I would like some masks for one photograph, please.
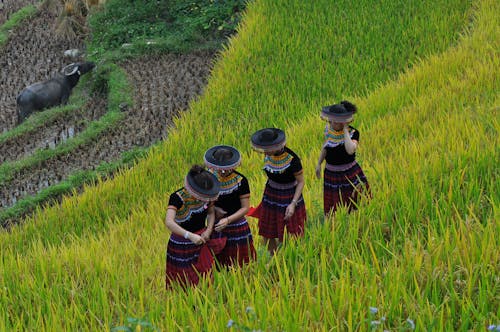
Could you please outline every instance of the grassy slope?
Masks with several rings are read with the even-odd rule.
[[[204,99],[193,106],[194,110],[208,115],[213,122],[203,123],[210,139],[193,148],[189,138],[201,130],[202,125],[193,111],[183,119],[169,141],[138,167],[115,180],[90,190],[83,196],[64,202],[62,209],[51,209],[36,216],[36,222],[1,237],[4,288],[0,296],[3,310],[1,324],[29,327],[104,328],[126,317],[147,315],[165,331],[185,327],[221,330],[229,318],[243,317],[241,322],[255,328],[285,330],[319,327],[321,323],[341,329],[367,327],[368,305],[377,306],[386,318],[386,329],[404,328],[406,317],[411,317],[419,327],[451,328],[460,326],[479,329],[498,320],[498,281],[494,278],[498,267],[498,225],[486,221],[498,220],[498,185],[490,178],[497,173],[490,160],[498,160],[498,56],[497,3],[484,0],[471,36],[464,38],[459,46],[437,57],[431,57],[393,83],[379,87],[365,97],[355,98],[363,110],[356,125],[362,130],[361,160],[374,187],[374,200],[357,214],[347,217],[341,214],[334,223],[319,224],[320,183],[312,179],[312,171],[320,141],[321,123],[316,116],[318,106],[340,96],[340,88],[323,78],[345,67],[325,64],[325,72],[306,71],[300,77],[301,87],[281,84],[293,73],[280,65],[288,60],[293,68],[312,66],[298,63],[308,57],[296,50],[280,61],[257,65],[261,56],[268,59],[272,48],[264,49],[261,38],[277,43],[266,21],[282,23],[273,16],[275,4],[253,4],[241,32],[219,64]],[[264,257],[246,270],[216,275],[216,283],[208,291],[204,286],[188,294],[163,292],[163,253],[167,237],[162,222],[165,205],[164,195],[180,184],[175,178],[210,145],[223,139],[225,143],[236,143],[236,136],[215,131],[217,127],[226,131],[233,122],[239,124],[246,136],[269,121],[283,126],[285,119],[283,112],[261,112],[286,108],[292,121],[287,129],[291,146],[303,156],[309,184],[306,193],[312,222],[305,239],[283,249],[267,270]],[[254,192],[260,192],[263,182],[258,155],[249,154],[241,170],[250,177]],[[367,80],[370,90],[399,70],[391,67],[393,72]],[[326,11],[322,9],[298,23],[296,39],[308,37],[299,33],[302,24]],[[353,79],[348,95],[364,94],[368,87],[356,86]],[[319,64],[324,62],[306,50],[308,44],[300,43],[302,51]],[[244,313],[247,306],[255,307],[257,320]],[[271,77],[277,78],[271,88],[263,83]],[[288,8],[291,12],[304,10],[301,4]],[[240,142],[242,150],[248,152],[248,142]],[[173,147],[186,147],[180,156]],[[223,116],[229,117],[224,124],[217,123]],[[229,112],[241,108],[242,112],[236,115]],[[203,312],[204,320],[195,317]]]
[[[320,106],[345,94],[355,95],[363,91],[367,85],[373,88],[405,69],[410,62],[430,53],[442,51],[452,43],[469,18],[469,1],[459,1],[453,4],[443,1],[432,6],[425,1],[401,18],[399,9],[390,2],[385,3],[387,10],[376,11],[360,4],[325,2],[317,3],[318,8],[303,8],[303,2],[291,3],[278,8],[276,3],[264,1],[251,4],[242,33],[233,42],[213,72],[211,81],[201,101],[193,105],[193,111],[178,123],[178,129],[170,134],[168,149],[162,148],[166,155],[176,155],[176,158],[168,158],[168,165],[163,159],[153,158],[122,179],[97,188],[93,192],[63,204],[63,209],[55,208],[44,212],[38,223],[29,225],[22,229],[22,241],[16,236],[10,236],[10,245],[23,252],[27,243],[41,241],[49,245],[64,241],[64,234],[70,233],[80,238],[106,230],[109,215],[121,223],[135,208],[144,207],[150,199],[163,193],[168,193],[179,185],[178,177],[191,163],[203,161],[200,157],[206,148],[217,142],[233,143],[244,152],[249,151],[248,139],[236,140],[237,136],[247,137],[256,129],[269,124],[284,125],[287,120],[297,120],[308,114],[314,114]],[[361,61],[350,52],[346,50],[346,40],[350,41],[351,48],[361,49],[362,45],[375,53]],[[368,44],[360,26],[369,31],[377,30],[376,37]],[[332,27],[331,23],[342,19],[347,20],[346,24],[353,27],[353,31],[340,27]],[[194,146],[191,139],[201,132],[207,140]],[[385,58],[389,59],[384,71],[379,65]],[[390,36],[386,30],[389,25],[394,28]],[[347,14],[355,12],[364,20]],[[308,25],[308,22],[320,20],[317,25]],[[242,129],[241,133],[235,133],[233,127]],[[422,23],[421,16],[426,16],[429,20]],[[365,75],[367,67],[374,75]],[[281,35],[294,37],[289,39],[278,37]],[[346,84],[337,84],[337,80],[344,80]],[[197,119],[201,112],[204,122]],[[328,62],[327,53],[334,62]],[[71,218],[72,223],[62,222]],[[326,11],[333,16],[325,16]]]

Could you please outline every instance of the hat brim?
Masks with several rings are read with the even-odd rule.
[[[266,152],[271,152],[278,151],[284,148],[286,144],[286,139],[285,132],[279,129],[275,128],[266,128],[258,131],[253,134],[251,138],[251,141],[253,149],[259,152],[265,153]],[[277,134],[275,139],[271,141],[263,141],[261,138],[261,134],[265,131],[271,129]]]
[[[185,188],[191,195],[199,200],[208,202],[217,200],[219,193],[220,189],[220,185],[217,179],[214,175],[207,171],[213,178],[214,184],[211,189],[207,190],[197,185],[194,180],[191,176],[187,175],[185,179]]]
[[[347,111],[345,107],[339,104],[334,104],[336,105],[327,106],[323,107],[321,113],[321,118],[325,119],[326,120],[332,121],[340,123],[344,123],[352,121],[354,112],[351,112]]]
[[[211,148],[206,151],[204,157],[205,165],[210,168],[217,170],[231,170],[235,168],[240,165],[241,161],[241,155],[237,149],[231,146],[225,145],[219,145]],[[222,161],[216,159],[214,155],[220,149],[226,149],[231,151],[233,155],[230,159]]]
[[[328,113],[322,112],[321,114],[321,118],[325,120],[332,121],[339,123],[345,123],[349,122],[353,120],[353,113],[347,114],[341,114],[343,115]]]

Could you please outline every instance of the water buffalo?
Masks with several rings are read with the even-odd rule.
[[[67,103],[72,90],[78,83],[80,76],[92,70],[96,65],[92,62],[81,62],[79,63],[73,63],[65,67],[53,77],[46,81],[33,84],[25,88],[17,97],[17,123],[21,124],[32,112]]]

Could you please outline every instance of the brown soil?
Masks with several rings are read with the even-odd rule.
[[[14,127],[16,122],[16,96],[28,85],[48,79],[66,65],[79,60],[64,58],[64,50],[83,47],[83,37],[70,41],[59,38],[54,34],[53,29],[56,15],[45,11],[30,20],[29,24],[23,24],[16,29],[15,33],[12,33],[6,45],[0,48],[0,134]]]
[[[121,67],[128,73],[130,82],[134,85],[134,104],[125,111],[126,117],[121,123],[92,142],[77,149],[66,155],[51,159],[38,167],[21,171],[11,182],[0,185],[0,206],[10,206],[24,196],[34,194],[47,187],[56,184],[78,170],[86,170],[93,169],[104,161],[108,162],[118,159],[122,152],[129,150],[134,147],[147,147],[167,136],[167,130],[173,116],[186,109],[190,101],[201,93],[210,70],[213,57],[211,53],[198,53],[187,55],[175,55],[171,54],[145,57],[124,62]]]
[[[25,158],[33,154],[36,150],[56,147],[58,144],[76,136],[86,128],[90,122],[96,120],[106,113],[106,100],[101,96],[93,96],[91,101],[84,106],[50,122],[46,123],[44,127],[33,132],[29,132],[0,143],[0,164],[4,162]]]
[[[9,18],[11,14],[16,12],[23,7],[28,6],[26,5],[34,4],[38,2],[37,0],[0,0],[0,25],[4,24]]]
[[[202,92],[211,68],[213,54],[206,52],[183,55],[168,54],[147,56],[123,62],[119,65],[125,70],[134,89],[134,104],[124,109],[125,119],[92,141],[63,156],[50,159],[37,166],[23,170],[14,175],[13,179],[0,185],[0,209],[11,206],[24,197],[35,194],[43,189],[58,183],[76,171],[94,169],[103,162],[110,162],[118,159],[122,153],[134,147],[147,147],[166,137],[168,129],[172,124],[172,118],[187,108],[190,101]],[[45,11],[26,24],[18,27],[5,46],[0,49],[0,133],[14,128],[16,117],[15,99],[18,93],[27,85],[50,78],[54,73],[67,64],[81,59],[66,59],[63,54],[65,50],[74,48],[83,49],[83,37],[70,42],[56,37],[53,28],[56,16]],[[62,116],[34,132],[0,143],[0,164],[6,161],[19,160],[31,155],[39,148],[53,148],[70,137],[76,135],[87,127],[89,121],[96,120],[106,112],[106,101],[98,97],[92,97],[83,108]]]

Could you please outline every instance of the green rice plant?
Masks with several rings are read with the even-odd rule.
[[[0,284],[0,329],[66,330],[71,329],[102,330],[125,323],[127,317],[144,317],[161,330],[224,330],[232,318],[239,326],[259,330],[426,330],[480,330],[499,321],[500,311],[498,304],[500,248],[498,171],[494,160],[499,160],[498,115],[499,60],[498,1],[485,0],[475,3],[471,23],[458,42],[448,39],[448,49],[430,50],[409,68],[392,68],[392,74],[367,71],[367,83],[346,85],[342,98],[353,100],[361,109],[355,123],[362,133],[358,158],[373,188],[373,198],[350,215],[343,209],[332,218],[324,218],[321,209],[321,182],[313,177],[313,166],[319,153],[323,124],[319,118],[319,105],[340,97],[318,93],[324,88],[321,72],[301,71],[317,60],[315,52],[301,53],[310,41],[333,40],[313,19],[331,13],[332,2],[318,1],[315,8],[308,2],[251,2],[238,37],[234,39],[216,66],[205,94],[177,124],[166,142],[152,150],[145,161],[109,180],[87,189],[80,197],[63,200],[60,206],[40,211],[24,225],[0,236]],[[250,179],[253,204],[257,203],[265,181],[260,167],[262,159],[240,137],[268,124],[285,127],[289,144],[303,159],[307,187],[304,192],[309,214],[305,238],[288,239],[273,258],[263,255],[263,246],[257,241],[258,261],[241,268],[215,273],[213,282],[203,281],[197,288],[164,290],[164,254],[168,237],[163,221],[169,194],[182,183],[182,176],[192,162],[201,162],[202,151],[216,143],[234,144],[242,151],[244,160],[240,171]],[[344,3],[344,17],[389,13],[401,3],[385,3],[388,12],[363,9],[366,3]],[[300,46],[286,50],[288,68],[272,58],[297,39]],[[324,64],[324,72],[337,71],[336,79],[348,65],[346,58],[342,64]],[[429,17],[425,27],[444,27]],[[378,18],[390,26],[392,15]],[[255,221],[249,220],[253,234],[257,234]],[[407,46],[398,48],[397,54],[409,51]],[[274,82],[287,80],[293,71],[289,85]],[[440,5],[432,2],[432,12]],[[311,85],[306,91],[297,88]],[[417,25],[407,31],[418,31]]]

